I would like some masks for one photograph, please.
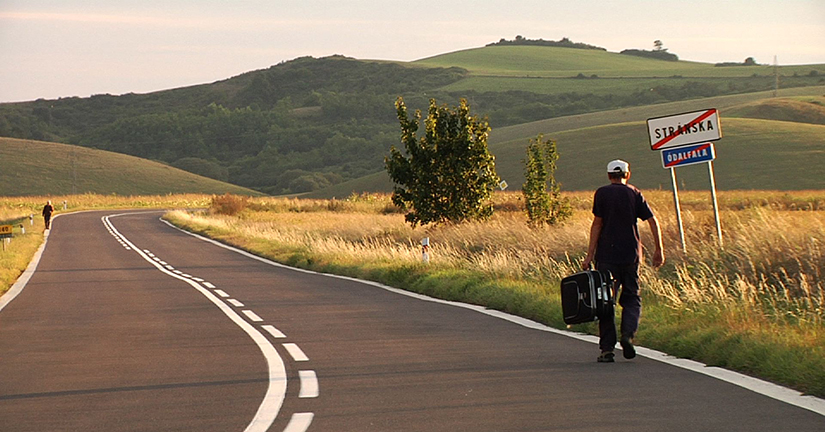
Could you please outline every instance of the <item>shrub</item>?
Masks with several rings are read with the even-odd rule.
[[[541,134],[535,140],[531,139],[527,149],[527,159],[525,163],[525,176],[526,180],[522,187],[522,192],[525,199],[525,206],[529,222],[531,226],[552,225],[560,223],[572,216],[572,207],[568,200],[560,196],[560,187],[554,176],[558,154],[555,141],[549,140],[545,141]]]
[[[228,193],[221,196],[214,196],[212,197],[209,209],[211,213],[232,216],[237,214],[246,209],[249,203],[249,197],[233,195]]]

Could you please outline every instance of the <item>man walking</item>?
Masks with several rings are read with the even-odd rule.
[[[653,234],[655,245],[652,261],[654,267],[660,267],[664,261],[661,233],[658,221],[641,192],[636,188],[628,183],[630,176],[629,164],[621,159],[609,162],[607,168],[610,184],[599,188],[595,193],[593,207],[594,220],[591,226],[588,250],[582,266],[586,270],[595,259],[597,269],[610,271],[615,281],[613,289],[614,298],[620,286],[619,304],[622,306],[620,343],[623,350],[623,356],[628,359],[634,358],[636,354],[632,341],[637,331],[641,314],[641,298],[639,292],[639,266],[642,259],[642,246],[636,219],[647,221]],[[614,317],[614,306],[610,305],[606,316],[599,319],[600,347],[601,352],[598,362],[614,362],[613,352],[617,339]]]
[[[44,218],[45,229],[50,229],[50,222],[52,214],[54,211],[54,209],[52,205],[51,200],[48,200],[42,211],[42,215]]]

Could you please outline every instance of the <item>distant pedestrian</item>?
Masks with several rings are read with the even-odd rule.
[[[632,342],[637,332],[641,314],[641,299],[639,291],[639,266],[642,259],[642,245],[637,224],[637,219],[648,221],[654,240],[655,246],[651,264],[656,267],[662,266],[664,259],[661,232],[658,221],[641,192],[636,188],[628,183],[630,176],[629,164],[621,159],[609,162],[607,168],[610,184],[599,188],[594,195],[593,209],[594,219],[591,226],[588,250],[582,266],[586,270],[595,259],[597,270],[610,270],[615,281],[614,290],[614,299],[620,286],[619,303],[622,307],[620,344],[625,358],[630,359],[636,357],[635,348]],[[600,351],[599,362],[614,362],[613,352],[617,339],[614,317],[614,306],[610,305],[606,316],[599,319]]]
[[[54,211],[51,200],[48,200],[42,211],[42,214],[44,218],[45,228],[46,229],[50,229],[50,222],[52,214]]]

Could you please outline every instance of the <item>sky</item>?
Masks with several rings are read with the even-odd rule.
[[[343,0],[0,0],[0,103],[99,94],[143,93],[217,81],[303,56],[321,57],[337,54],[363,59],[411,61],[449,52],[478,47],[518,35],[532,39],[558,40],[564,37],[617,52],[626,49],[653,49],[653,41],[659,40],[682,60],[705,62],[740,62],[750,57],[763,64],[794,64],[825,63],[825,0],[535,0],[415,1]]]

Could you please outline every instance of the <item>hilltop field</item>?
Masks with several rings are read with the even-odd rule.
[[[0,171],[0,196],[62,195],[83,194],[154,195],[190,193],[209,194],[231,193],[245,195],[262,195],[256,191],[200,176],[166,165],[127,155],[63,144],[5,138],[0,138],[0,159],[3,165]]]
[[[561,153],[558,176],[567,190],[589,190],[602,182],[595,169],[607,153],[630,160],[634,167],[634,181],[644,188],[668,187],[669,179],[639,133],[646,118],[712,107],[720,109],[725,137],[717,143],[717,176],[719,189],[820,189],[822,170],[809,161],[822,150],[821,113],[825,91],[825,65],[717,67],[706,63],[657,60],[595,50],[540,46],[490,46],[431,57],[410,63],[358,60],[341,56],[317,59],[306,57],[214,83],[147,94],[105,95],[0,105],[0,136],[77,145],[136,156],[217,180],[275,195],[346,196],[353,192],[389,190],[382,159],[398,141],[398,123],[392,103],[402,95],[410,108],[426,108],[429,97],[451,106],[466,97],[474,114],[490,119],[490,148],[497,157],[499,174],[516,190],[522,182],[521,159],[528,140],[541,133],[558,142]],[[95,182],[95,176],[73,180],[75,190],[128,193],[119,182],[101,181],[105,188],[77,187],[78,182]],[[702,188],[702,174],[688,167],[683,176],[686,188]],[[6,194],[37,193],[17,182],[3,187]],[[779,90],[775,99],[773,89],[778,76]],[[811,171],[791,170],[787,167],[804,167]]]

